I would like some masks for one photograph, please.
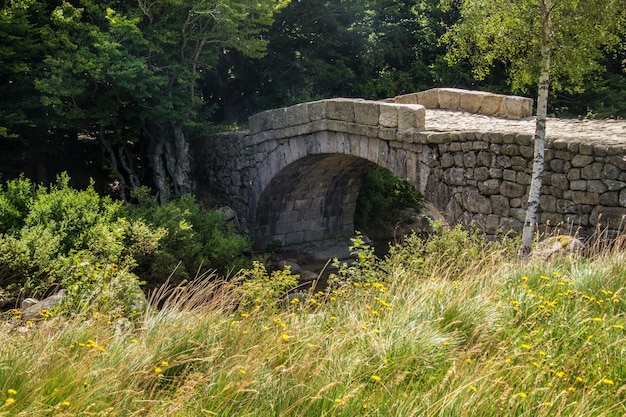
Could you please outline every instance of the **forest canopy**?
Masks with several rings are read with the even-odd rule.
[[[67,169],[75,179],[94,177],[115,182],[115,190],[123,200],[141,185],[148,185],[163,202],[173,195],[191,193],[189,144],[197,138],[224,125],[241,124],[254,112],[306,101],[339,96],[379,99],[435,87],[460,87],[507,93],[514,91],[506,61],[497,63],[485,77],[478,77],[467,59],[450,64],[446,61],[447,45],[440,41],[461,18],[461,1],[415,0],[400,2],[389,0],[267,0],[252,2],[245,0],[110,0],[102,3],[89,0],[4,0],[0,14],[0,138],[2,149],[0,178],[4,181],[23,173],[37,181],[51,183],[57,173]],[[549,113],[561,117],[626,117],[626,51],[623,47],[598,58],[599,68],[574,88],[551,93]],[[532,86],[526,93],[535,96]]]

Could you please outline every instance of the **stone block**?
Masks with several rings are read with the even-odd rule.
[[[481,108],[484,97],[490,93],[475,91],[466,91],[461,93],[460,92],[459,109],[471,113],[478,113]]]
[[[602,176],[605,178],[613,180],[617,180],[621,174],[622,170],[616,166],[612,164],[608,163],[606,163],[602,171]]]
[[[308,106],[305,102],[304,104],[299,104],[286,108],[287,118],[287,123],[290,125],[298,125],[307,123],[310,121],[308,113]]]
[[[461,168],[450,168],[444,172],[444,179],[446,183],[450,185],[461,186],[465,185],[466,181],[466,174],[465,169]]]
[[[322,100],[318,101],[312,102],[307,103],[308,109],[309,119],[312,121],[322,120],[327,118],[326,113],[326,109],[328,101],[326,100]]]
[[[558,199],[556,202],[556,212],[563,214],[572,213],[578,213],[578,210],[576,206],[572,201],[563,199]]]
[[[504,99],[503,108],[499,111],[498,116],[510,119],[521,119],[533,116],[532,115],[533,103],[533,99],[516,96],[506,96]]]
[[[355,123],[370,126],[378,126],[380,118],[380,107],[379,103],[368,101],[356,101],[353,105],[354,107]]]
[[[404,95],[398,96],[396,96],[393,100],[394,103],[399,104],[419,104],[417,96],[422,93],[413,93]]]
[[[556,197],[549,195],[541,195],[540,198],[539,203],[541,211],[548,212],[556,212],[557,210],[557,201]]]
[[[398,129],[424,129],[425,125],[425,110],[424,106],[418,105],[399,105],[397,111],[397,117]]]
[[[598,180],[589,180],[587,183],[587,191],[595,193],[601,194],[607,191],[608,189],[606,185],[602,182]]]
[[[500,186],[500,194],[507,197],[512,198],[519,198],[523,196],[526,192],[526,186],[509,181],[503,181]]]
[[[504,96],[495,94],[488,94],[483,98],[481,107],[479,113],[487,115],[496,115],[501,112],[504,107]]]
[[[510,203],[508,198],[504,196],[498,195],[491,195],[490,198],[493,213],[500,216],[508,216],[510,211]]]
[[[487,167],[481,166],[483,167],[478,167],[474,169],[474,171],[473,178],[478,181],[486,181],[490,179],[489,169]]]
[[[523,227],[523,218],[522,220],[506,217],[502,217],[500,220],[500,229],[505,233],[512,231],[518,232],[518,233],[522,231]]]
[[[354,123],[355,119],[354,100],[346,99],[331,99],[327,100],[326,111],[326,116],[328,119],[337,120],[343,121],[349,123]]]
[[[587,192],[583,191],[572,191],[571,198],[572,202],[577,205],[599,205],[599,195],[596,193]]]
[[[451,110],[458,110],[460,105],[460,97],[465,91],[460,89],[450,88],[441,88],[437,90],[438,94],[438,98],[439,108]]]
[[[492,214],[492,209],[490,199],[480,194],[478,190],[473,188],[465,188],[462,193],[462,197],[463,205],[467,211],[471,213],[488,214]]]
[[[580,168],[586,166],[590,164],[595,160],[594,156],[590,155],[586,155],[578,154],[572,157],[571,162],[572,166],[576,168]]]
[[[595,162],[586,166],[581,169],[581,175],[583,179],[593,180],[594,179],[600,179],[602,175],[603,167],[604,169],[604,164],[600,162]]]
[[[500,190],[501,180],[497,179],[489,179],[479,183],[478,188],[481,194],[486,195],[493,195],[498,194]]]
[[[608,206],[615,207],[619,206],[619,194],[616,192],[608,192],[601,194],[599,198],[599,204],[604,206]]]
[[[615,207],[595,206],[591,212],[589,221],[592,226],[602,229],[606,228],[606,227],[614,229],[622,228],[626,226],[626,208],[622,207]]]
[[[432,89],[424,91],[415,94],[416,104],[419,104],[423,106],[428,109],[435,109],[439,108],[438,89]]]
[[[626,183],[625,182],[607,179],[608,180],[603,180],[604,183],[609,191],[618,191],[626,187]]]
[[[380,112],[379,117],[379,125],[383,127],[396,128],[398,127],[398,110],[399,106],[395,105],[395,104],[381,103],[379,109]]]

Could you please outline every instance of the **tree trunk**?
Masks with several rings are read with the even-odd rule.
[[[191,178],[191,168],[189,152],[189,144],[186,140],[181,126],[179,125],[175,127],[174,132],[176,159],[176,168],[174,174],[174,182],[177,184],[178,192],[184,195],[190,194],[193,190],[193,186]]]
[[[518,254],[520,258],[526,258],[530,251],[534,233],[537,222],[537,215],[542,185],[542,177],[544,169],[545,139],[548,98],[550,79],[551,45],[550,39],[551,35],[550,30],[550,14],[553,6],[551,0],[541,1],[542,15],[543,15],[542,30],[542,43],[541,47],[542,65],[538,86],[536,128],[534,138],[534,156],[532,174],[532,178],[530,186],[528,203],[522,236],[522,241]]]

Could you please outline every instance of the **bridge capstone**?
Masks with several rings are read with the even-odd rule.
[[[532,169],[534,120],[530,117],[532,99],[455,89],[435,89],[382,101],[354,99],[330,99],[265,111],[250,117],[248,131],[220,133],[195,142],[194,157],[198,192],[226,202],[235,209],[259,246],[276,240],[291,244],[348,236],[354,233],[354,215],[358,194],[364,177],[376,164],[386,168],[417,188],[450,223],[475,224],[492,236],[500,231],[522,230]],[[626,220],[626,121],[565,120],[549,119],[547,125],[548,139],[538,224],[589,234],[597,228],[608,228],[610,233],[620,233]]]

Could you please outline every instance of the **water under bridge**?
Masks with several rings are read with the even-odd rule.
[[[354,216],[357,198],[364,176],[376,165],[382,166],[407,181],[423,194],[450,224],[474,224],[490,234],[522,228],[532,169],[534,122],[531,99],[456,89],[435,89],[382,101],[351,99],[329,99],[266,111],[249,117],[249,130],[219,133],[195,142],[194,157],[198,193],[220,199],[233,207],[259,247],[276,240],[288,245],[350,236],[354,234]],[[599,227],[617,231],[624,226],[626,215],[626,120],[574,120],[548,119],[546,159],[539,213],[539,225],[557,227],[585,235]]]

